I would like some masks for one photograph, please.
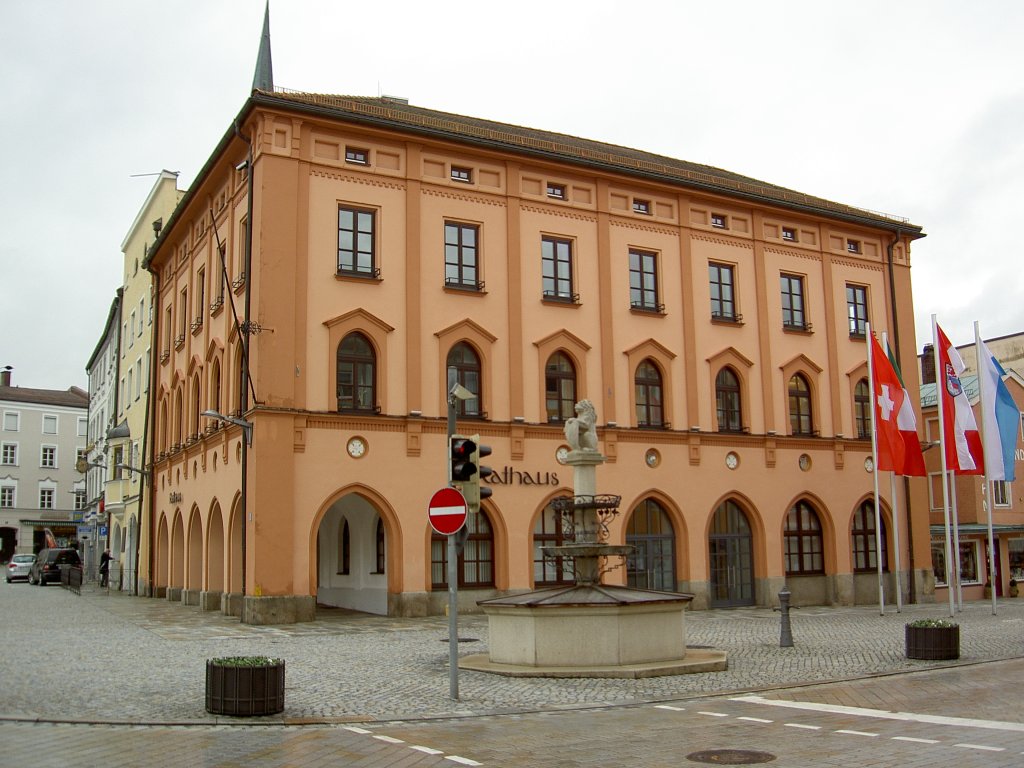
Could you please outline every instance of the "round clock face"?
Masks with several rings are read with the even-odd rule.
[[[656,467],[660,464],[661,458],[660,453],[655,449],[649,449],[645,455],[645,463],[650,467]]]
[[[726,466],[730,469],[734,469],[738,467],[739,462],[739,458],[737,454],[733,452],[727,454],[725,460]]]
[[[872,457],[867,457],[864,461],[864,465],[865,471],[869,472],[869,473],[873,472],[874,468],[874,462]]]
[[[366,452],[367,447],[365,442],[362,438],[354,437],[347,442],[347,450],[350,456],[354,458],[361,458]]]
[[[569,449],[565,446],[560,446],[556,451],[556,460],[561,464],[565,464],[569,453]]]

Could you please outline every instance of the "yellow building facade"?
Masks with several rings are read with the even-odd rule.
[[[152,552],[141,564],[147,591],[235,614],[255,623],[310,619],[318,603],[398,616],[442,612],[447,599],[443,542],[431,533],[426,510],[431,493],[446,483],[446,394],[456,380],[477,396],[461,404],[457,430],[492,446],[493,495],[470,521],[471,534],[460,559],[460,601],[469,609],[480,599],[571,579],[570,564],[544,560],[539,548],[564,536],[548,504],[571,491],[572,475],[559,461],[573,402],[589,398],[597,410],[604,465],[598,470],[598,491],[621,495],[620,514],[609,523],[610,541],[635,545],[637,554],[606,579],[694,593],[694,607],[772,604],[785,583],[799,605],[877,602],[864,322],[888,333],[907,360],[915,354],[909,250],[921,227],[715,169],[582,139],[423,109],[400,100],[254,91],[153,246],[146,264],[156,285],[152,420]],[[931,599],[927,499],[903,499],[896,524],[889,499],[883,506],[885,583],[893,600],[893,526],[898,523],[904,596]]]

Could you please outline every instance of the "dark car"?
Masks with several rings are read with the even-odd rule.
[[[29,572],[28,580],[30,584],[36,584],[44,587],[47,582],[61,582],[61,571],[72,566],[81,567],[81,559],[77,550],[66,548],[61,549],[55,548],[40,550]]]

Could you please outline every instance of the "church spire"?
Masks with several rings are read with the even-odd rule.
[[[260,90],[272,92],[274,90],[269,21],[269,0],[267,0],[262,33],[256,65],[252,87],[253,91]]]

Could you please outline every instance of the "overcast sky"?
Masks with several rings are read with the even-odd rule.
[[[1024,331],[1020,225],[1024,184],[1024,2],[871,1],[811,2],[648,0],[644,3],[595,0],[503,3],[387,0],[358,4],[333,0],[271,0],[271,28],[275,84],[297,90],[343,94],[404,96],[416,105],[596,139],[711,165],[843,203],[905,217],[928,233],[912,249],[917,348],[929,340],[932,312],[955,344],[972,341],[975,319],[986,338]],[[179,186],[187,189],[250,92],[265,0],[0,0],[0,54],[5,94],[0,114],[0,289],[0,366],[12,365],[15,385],[58,389],[86,385],[85,365],[97,344],[122,273],[121,243],[148,192],[161,168],[180,172]]]

